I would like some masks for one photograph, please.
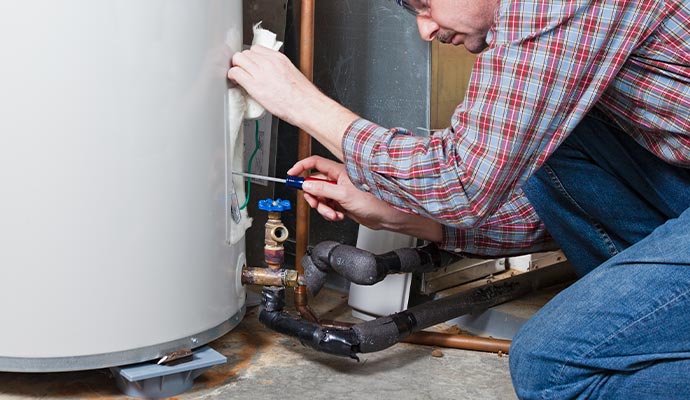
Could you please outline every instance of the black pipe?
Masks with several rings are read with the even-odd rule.
[[[264,287],[262,294],[262,309],[259,315],[259,319],[264,325],[277,332],[298,338],[302,344],[319,351],[335,355],[348,357],[358,360],[359,344],[356,334],[352,329],[342,330],[331,328],[326,328],[306,320],[294,317],[282,310],[285,304],[284,295],[284,288]]]
[[[361,342],[359,349],[363,353],[379,351],[389,347],[405,338],[411,334],[466,314],[479,312],[496,305],[503,303],[532,291],[532,285],[527,281],[514,279],[510,282],[498,284],[491,284],[437,300],[431,301],[394,314],[358,324],[352,327]]]
[[[325,241],[312,248],[302,259],[302,265],[304,269],[304,281],[310,293],[315,296],[324,285],[328,272],[334,271],[351,282],[362,285],[372,285],[381,281],[389,274],[394,273],[429,272],[450,264],[460,259],[462,257],[440,250],[434,243],[420,248],[402,248],[379,255],[354,247],[331,241]]]
[[[514,297],[516,292],[522,292],[519,284],[498,286],[489,291],[479,289],[423,304],[392,315],[355,325],[349,329],[326,328],[314,323],[293,317],[281,309],[263,308],[259,317],[260,321],[272,330],[298,338],[302,344],[316,350],[334,355],[352,358],[358,360],[357,353],[366,353],[379,351],[392,346],[413,333],[468,313],[485,309]],[[491,293],[489,297],[481,300],[487,293]]]
[[[260,321],[273,330],[298,338],[305,345],[320,351],[339,356],[348,357],[358,360],[357,353],[366,353],[379,351],[392,346],[413,333],[466,314],[478,312],[526,294],[539,287],[555,283],[548,281],[554,278],[545,274],[543,279],[533,276],[541,271],[530,274],[522,274],[511,277],[495,284],[490,284],[416,306],[402,312],[354,325],[349,329],[340,329],[328,328],[306,321],[294,318],[282,311],[282,305],[276,308],[274,299],[264,296],[265,303],[260,316]],[[264,293],[272,288],[266,288]]]

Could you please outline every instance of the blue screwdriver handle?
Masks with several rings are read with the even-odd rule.
[[[334,184],[337,182],[330,180],[312,177],[307,177],[307,178],[296,176],[287,176],[285,184],[287,186],[285,187],[302,190],[302,186],[305,181],[319,181]]]

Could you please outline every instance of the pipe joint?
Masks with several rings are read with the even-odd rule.
[[[283,310],[285,306],[285,292],[284,288],[268,287],[264,287],[262,293],[262,303],[263,311],[270,312],[278,312]]]
[[[315,332],[315,341],[316,346],[312,346],[314,349],[337,356],[346,357],[359,361],[357,354],[359,351],[359,340],[355,331],[351,329],[347,330],[342,330],[330,328],[322,328],[321,330]]]
[[[359,361],[356,353],[360,352],[359,345],[360,341],[355,331],[351,329],[345,330],[321,327],[320,325],[301,319],[295,318],[284,312],[277,310],[272,310],[265,306],[259,316],[259,320],[270,329],[299,339],[302,344],[315,350],[333,355],[344,357],[348,357]]]
[[[418,248],[403,248],[380,255],[376,255],[365,250],[331,241],[326,241],[318,244],[309,251],[301,260],[305,278],[305,282],[309,292],[315,296],[320,290],[324,283],[328,272],[332,271],[342,276],[351,282],[362,285],[372,285],[381,281],[389,274],[398,273],[429,272],[457,261],[460,257],[440,250],[437,246],[433,244]]]

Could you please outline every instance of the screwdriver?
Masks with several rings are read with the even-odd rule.
[[[289,188],[302,190],[302,186],[305,181],[317,181],[329,183],[336,184],[337,182],[325,179],[312,177],[307,177],[289,176],[285,179],[277,178],[266,176],[254,174],[233,171],[233,174],[246,177],[270,181],[285,184],[285,186]]]

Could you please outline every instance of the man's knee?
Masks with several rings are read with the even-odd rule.
[[[578,373],[567,367],[567,360],[575,358],[575,354],[569,354],[568,347],[564,345],[557,325],[537,316],[526,323],[514,338],[510,348],[509,359],[511,376],[515,391],[520,399],[534,399],[557,398],[564,399],[577,397],[589,385]]]
[[[509,356],[510,372],[514,388],[520,399],[541,398],[541,392],[549,386],[548,378],[551,374],[551,367],[543,362],[543,358],[538,355],[538,349],[543,349],[543,343],[539,343],[539,338],[521,329],[513,339],[511,344]]]

